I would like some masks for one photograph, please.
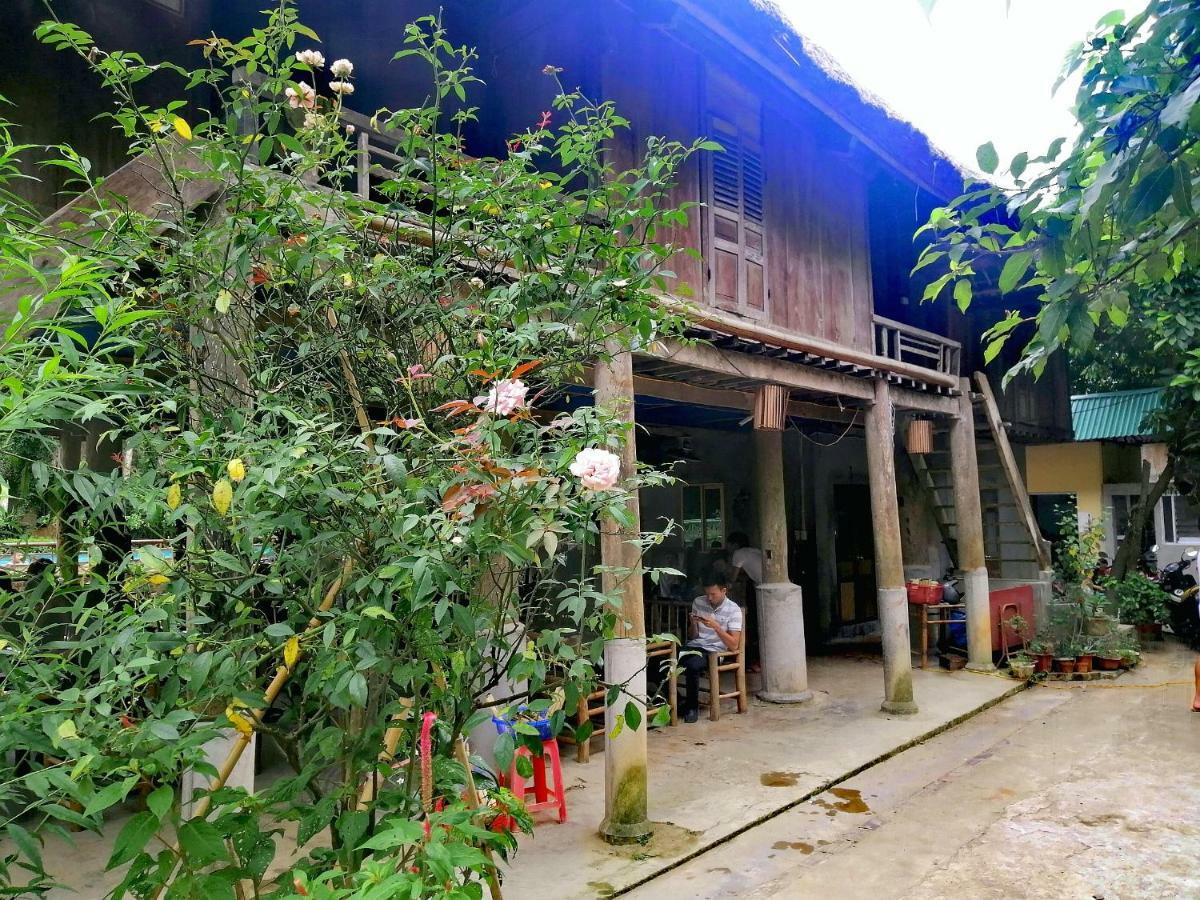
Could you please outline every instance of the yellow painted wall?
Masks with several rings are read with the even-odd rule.
[[[1027,446],[1025,452],[1027,489],[1031,493],[1072,493],[1076,495],[1079,514],[1098,521],[1102,516],[1103,461],[1101,444],[1097,442],[1073,442],[1055,444]]]

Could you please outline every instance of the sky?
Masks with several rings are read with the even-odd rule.
[[[1052,97],[1051,90],[1068,50],[1090,31],[1101,17],[1115,9],[1134,11],[1144,4],[1111,0],[1011,0],[1007,12],[1005,0],[937,0],[928,19],[919,0],[777,0],[798,30],[826,49],[859,84],[883,99],[895,112],[917,126],[954,159],[977,170],[976,147],[990,140],[997,147],[1002,167],[1020,150],[1039,156],[1056,136],[1073,134],[1071,108],[1075,86],[1067,83]]]

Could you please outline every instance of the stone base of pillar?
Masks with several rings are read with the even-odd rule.
[[[912,651],[909,631],[907,593],[904,588],[879,588],[877,592],[882,644],[885,685],[885,698],[881,708],[887,713],[903,715],[916,713],[918,708],[914,700],[912,677]]]
[[[653,831],[647,812],[647,724],[645,720],[646,676],[645,639],[619,638],[606,642],[604,652],[606,681],[611,684],[621,684],[625,687],[617,703],[608,707],[605,714],[606,744],[604,753],[605,767],[605,817],[599,828],[600,837],[610,844],[625,844],[645,841]],[[627,703],[631,700],[639,705],[643,719],[636,730],[625,725],[616,736],[612,736],[617,716],[623,714]]]
[[[967,669],[976,672],[994,672],[996,668],[992,661],[991,608],[989,586],[989,577],[985,567],[964,572],[962,576],[966,606],[966,624],[968,635],[968,656]]]
[[[1053,586],[1054,574],[1053,570],[1041,570],[1038,579],[1034,584],[1034,614],[1035,624],[1048,622],[1049,611],[1054,602]]]
[[[812,693],[808,688],[802,593],[800,586],[787,582],[770,584],[761,584],[756,587],[756,598],[758,614],[758,631],[762,668],[762,688],[756,696],[767,702],[782,704],[800,703],[812,699]]]

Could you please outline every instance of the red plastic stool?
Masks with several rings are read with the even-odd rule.
[[[567,822],[567,810],[557,738],[542,740],[542,755],[534,756],[527,747],[520,746],[516,749],[507,779],[508,786],[512,793],[526,803],[526,809],[530,814],[549,809],[556,809],[559,823]],[[521,756],[529,759],[532,766],[533,782],[532,788],[526,785],[526,779],[518,772],[516,762]],[[550,762],[553,785],[548,785],[546,769],[547,758]],[[533,793],[533,802],[529,802],[527,795]]]

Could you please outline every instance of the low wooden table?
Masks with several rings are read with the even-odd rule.
[[[942,626],[961,621],[965,624],[965,620],[950,618],[947,611],[959,609],[965,609],[966,603],[951,603],[923,604],[909,603],[918,608],[920,613],[921,653],[920,669],[928,669],[929,629],[930,625]],[[938,614],[936,618],[930,616],[931,610]]]

